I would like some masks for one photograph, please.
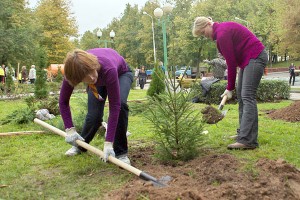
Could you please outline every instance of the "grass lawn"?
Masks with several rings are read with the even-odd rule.
[[[134,175],[111,164],[102,162],[97,156],[91,153],[82,154],[81,156],[67,157],[64,154],[71,146],[65,143],[64,138],[49,132],[45,134],[37,134],[22,136],[0,136],[0,199],[102,199],[106,193],[119,187],[130,180]],[[232,154],[249,164],[246,170],[254,170],[253,163],[260,158],[264,157],[272,159],[282,158],[300,168],[300,147],[299,143],[300,139],[300,123],[291,123],[268,118],[264,111],[267,110],[283,108],[291,104],[293,101],[284,101],[277,103],[261,103],[258,105],[259,109],[259,138],[260,148],[255,151],[230,151],[226,149],[227,145],[234,142],[227,137],[235,133],[238,122],[238,104],[225,105],[225,109],[229,109],[225,118],[216,125],[206,125],[205,129],[209,132],[205,137],[205,149],[214,154],[219,154],[223,153]],[[137,114],[129,117],[129,130],[132,134],[128,139],[131,147],[141,140],[150,142],[152,134],[151,126],[141,114]],[[23,100],[15,100],[13,101],[0,101],[1,121],[5,119],[10,113],[17,109],[27,108]],[[33,123],[23,125],[9,124],[0,126],[2,132],[42,130],[40,126]],[[74,94],[71,100],[71,105],[80,107],[85,101],[86,95],[82,94]],[[146,98],[146,90],[132,90],[128,100],[141,99]],[[102,150],[103,144],[103,137],[97,136],[90,144]],[[52,125],[62,129],[62,121],[59,116],[51,121],[46,122]],[[72,109],[73,115],[79,115],[84,119],[82,109]],[[194,104],[194,109],[202,109],[206,105],[200,104]],[[134,101],[129,104],[134,108]]]
[[[276,63],[272,63],[272,67],[274,68],[283,67],[289,67],[291,63],[295,63],[294,64],[297,68],[297,70],[300,65],[300,61],[290,60],[288,61],[284,61]],[[270,64],[268,64],[267,67],[270,67]]]

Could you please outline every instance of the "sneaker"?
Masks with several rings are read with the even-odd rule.
[[[122,155],[116,157],[116,158],[121,161],[129,165],[131,165],[130,160],[127,155],[128,154],[124,154]]]
[[[257,148],[254,146],[250,146],[240,143],[236,142],[236,143],[231,144],[226,147],[230,150],[236,149],[243,150],[251,150]]]
[[[65,155],[68,156],[74,156],[81,153],[81,151],[78,147],[72,146],[72,148],[71,148],[67,151],[66,151]]]

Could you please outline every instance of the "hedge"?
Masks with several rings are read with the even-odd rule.
[[[261,80],[261,81],[258,88],[257,95],[257,101],[262,102],[273,102],[277,100],[279,100],[288,99],[290,95],[290,88],[289,84],[285,81],[277,80]],[[227,81],[221,81],[214,83],[211,87],[209,93],[204,97],[202,94],[202,90],[201,86],[199,82],[194,84],[192,87],[192,91],[194,95],[194,97],[198,97],[198,98],[201,103],[212,104],[219,104],[221,100],[220,96],[224,91],[226,89]],[[236,91],[234,90],[233,94],[233,98],[228,102],[236,102]]]

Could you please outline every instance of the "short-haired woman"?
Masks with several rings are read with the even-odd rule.
[[[203,17],[197,17],[194,22],[192,32],[195,37],[203,36],[212,40],[215,41],[218,49],[225,59],[227,64],[228,74],[227,78],[228,78],[227,86],[225,91],[221,97],[227,95],[228,99],[232,98],[232,92],[235,88],[237,67],[239,67],[237,90],[237,95],[239,106],[239,130],[236,139],[236,143],[230,144],[227,149],[255,149],[258,145],[257,136],[258,138],[258,115],[256,97],[256,93],[268,59],[264,46],[254,34],[247,28],[235,22],[220,22],[222,23],[213,22],[211,18]]]

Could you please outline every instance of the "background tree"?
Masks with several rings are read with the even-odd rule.
[[[142,14],[144,11],[150,15],[152,17],[154,25],[154,36],[156,48],[156,60],[163,60],[162,56],[161,58],[162,53],[161,49],[162,45],[159,45],[163,42],[161,41],[162,36],[161,27],[157,27],[158,23],[156,18],[153,13],[154,9],[158,7],[159,5],[160,4],[147,2],[144,7],[141,11],[141,17],[140,19],[142,27],[138,32],[137,37],[141,42],[139,50],[143,57],[144,62],[143,62],[139,65],[144,65],[148,68],[153,68],[155,64],[154,61],[153,43],[152,22],[151,18],[147,15]]]
[[[44,70],[47,66],[47,55],[45,50],[41,48],[39,54],[39,66],[36,67],[36,73],[37,77],[35,83],[35,88],[34,92],[35,98],[40,99],[44,99],[48,97],[49,95],[49,90],[46,83],[47,81],[47,72]]]
[[[132,6],[129,4],[127,4],[122,17],[120,20],[120,26],[117,32],[114,26],[108,29],[109,32],[106,34],[109,35],[110,30],[115,30],[116,34],[115,41],[115,46],[116,48],[119,52],[126,60],[129,64],[130,66],[134,67],[143,63],[142,62],[141,60],[144,60],[144,57],[140,55],[140,46],[141,42],[138,38],[138,32],[142,27],[141,23],[140,22],[141,14],[139,13],[138,6],[136,5]]]
[[[99,47],[100,47],[100,45],[96,35],[96,32],[100,29],[96,29],[92,32],[90,31],[86,31],[83,35],[81,39],[80,46],[81,49],[85,50],[94,48]]]
[[[164,92],[165,90],[165,81],[164,83],[165,76],[163,70],[159,67],[158,63],[157,63],[154,68],[153,72],[152,73],[152,81],[150,82],[150,86],[148,90],[147,91],[147,95],[151,97],[152,97],[159,94]]]
[[[279,52],[282,54],[289,52],[288,53],[291,57],[295,59],[300,57],[299,55],[300,49],[300,14],[299,16],[300,10],[300,5],[298,0],[282,0],[276,2],[277,14],[278,12],[277,18],[275,18],[279,21],[280,25],[278,26],[283,28],[278,29],[279,33],[281,37],[280,41],[278,45],[279,47]]]
[[[74,44],[70,41],[70,37],[77,35],[77,27],[75,19],[71,14],[70,7],[70,0],[41,0],[38,5],[36,9],[36,15],[40,22],[42,26],[43,35],[44,37],[41,43],[42,46],[45,46],[47,54],[48,62],[51,63],[62,63],[65,56],[67,52],[74,48]]]
[[[17,65],[17,63],[21,63],[21,65],[29,65],[33,63],[36,57],[36,50],[38,47],[40,37],[38,35],[38,26],[34,17],[30,9],[26,8],[25,5],[26,5],[24,0],[16,0],[12,1],[8,0],[0,0],[0,6],[1,10],[0,15],[0,63],[11,63],[13,67]]]

